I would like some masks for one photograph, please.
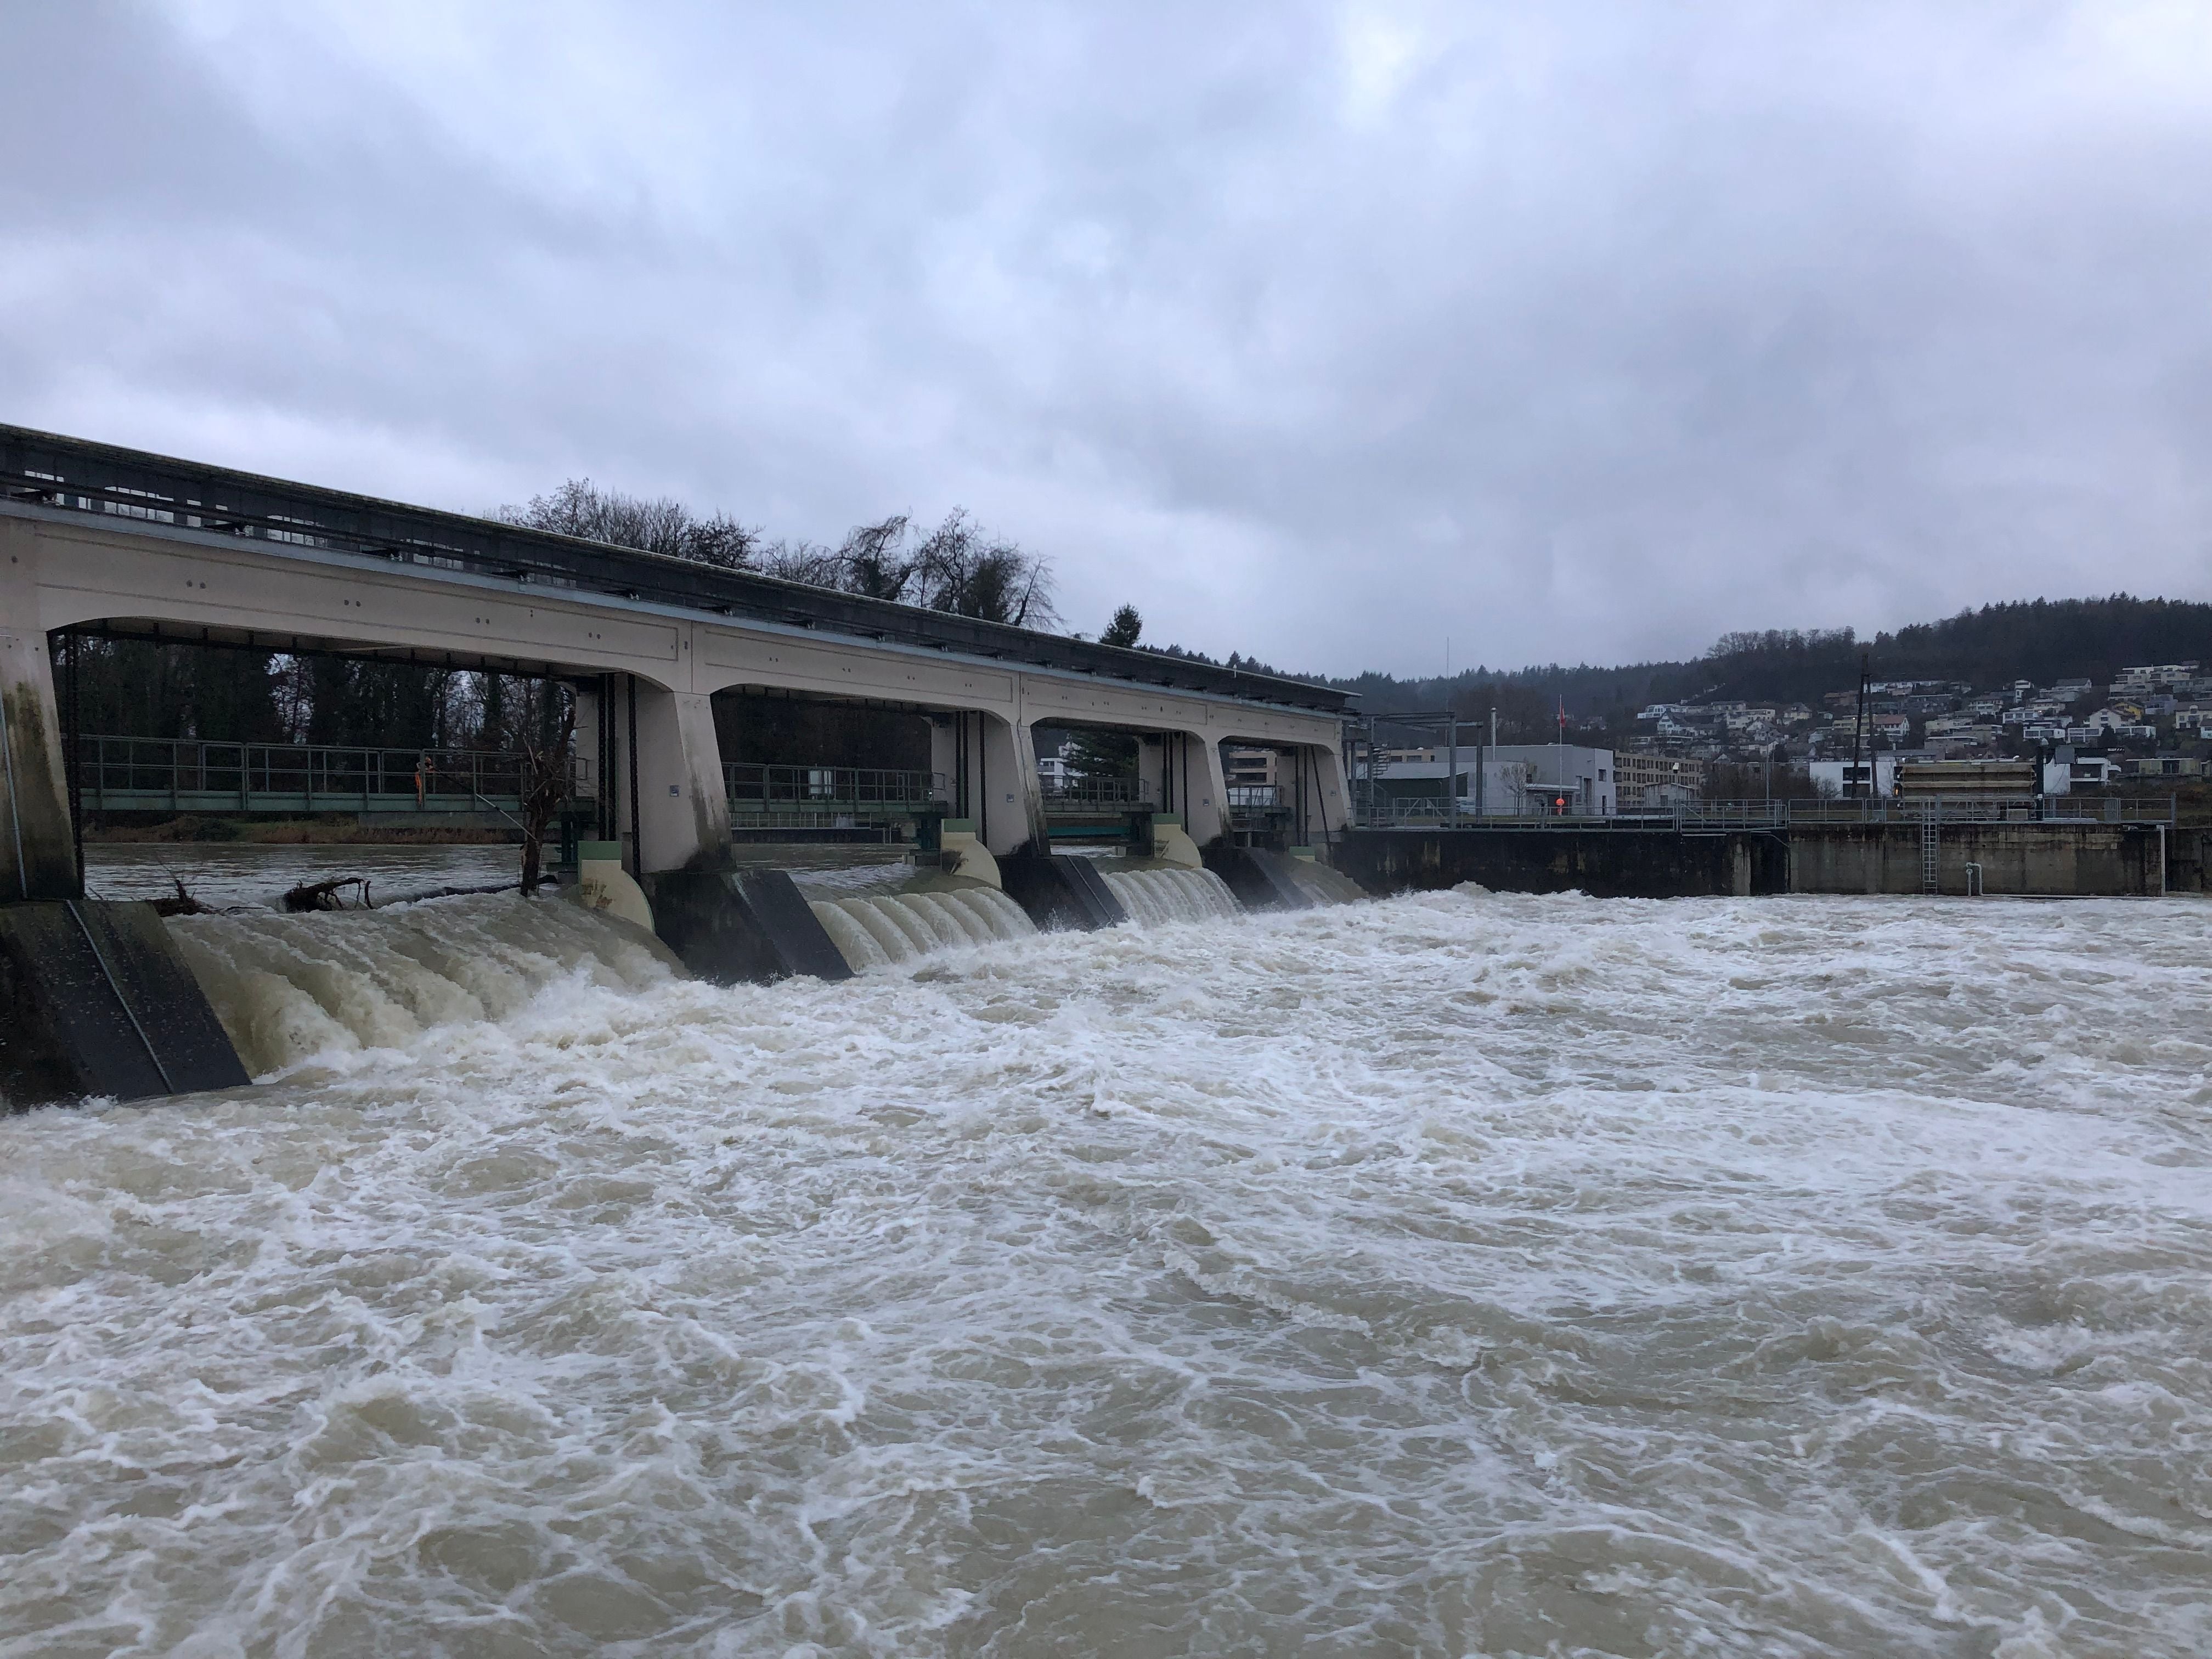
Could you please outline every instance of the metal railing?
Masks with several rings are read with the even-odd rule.
[[[1869,823],[1919,824],[1930,820],[1942,823],[2176,823],[2178,805],[2172,796],[2134,797],[2069,795],[2011,798],[1953,796],[1686,802],[1643,817],[1689,828]]]
[[[1124,812],[1156,806],[1153,788],[1142,779],[1133,776],[1097,775],[1053,778],[1040,776],[1040,787],[1044,809],[1048,815],[1064,815],[1098,812]]]
[[[245,744],[85,734],[79,738],[76,780],[82,804],[89,810],[264,815],[355,812],[446,814],[485,811],[511,817],[519,811],[531,769],[527,757],[509,751]],[[948,793],[942,774],[903,770],[730,763],[724,765],[726,791],[733,817],[896,817],[942,808]],[[594,797],[588,762],[580,757],[570,760],[568,799]]]
[[[1531,807],[1522,811],[1477,811],[1472,803],[1463,799],[1455,816],[1447,798],[1425,796],[1376,799],[1358,820],[1364,827],[1514,827],[1575,825],[1614,822],[1614,818],[1572,811],[1560,813]]]
[[[1364,828],[1584,828],[1599,825],[1700,830],[1781,830],[1792,825],[2008,823],[2105,823],[2118,825],[2178,823],[2177,803],[2173,796],[2128,797],[2084,795],[2018,798],[1950,797],[1689,801],[1648,810],[1626,809],[1614,815],[1476,812],[1463,800],[1455,816],[1443,796],[1415,796],[1375,801],[1358,820]]]
[[[1286,805],[1285,792],[1280,785],[1243,785],[1232,783],[1226,786],[1227,803],[1232,810],[1268,811],[1283,809]]]
[[[942,809],[949,795],[944,774],[926,771],[740,763],[723,763],[726,798],[732,819],[811,822],[823,817],[884,820]]]
[[[447,749],[388,749],[327,745],[263,744],[86,734],[78,737],[76,779],[82,805],[91,810],[276,815],[348,811],[439,814],[487,811],[511,815],[519,809],[529,775],[528,757],[514,752]],[[582,763],[571,761],[568,794],[584,787]]]

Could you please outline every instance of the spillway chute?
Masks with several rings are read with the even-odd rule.
[[[637,990],[684,973],[672,952],[646,930],[564,900],[496,895],[443,899],[370,911],[311,914],[240,913],[171,919],[170,933],[249,1071],[261,1076],[327,1052],[402,1046],[433,1026],[504,1018],[556,981],[571,976],[608,989]]]
[[[1240,915],[1243,909],[1227,885],[1211,871],[1176,868],[1105,872],[1104,879],[1135,921],[1146,925],[1231,918]]]
[[[1021,908],[998,890],[978,884],[951,889],[811,899],[813,910],[855,972],[909,963],[938,952],[1033,936],[1038,931]]]

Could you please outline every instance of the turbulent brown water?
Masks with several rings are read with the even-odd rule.
[[[416,945],[354,941],[379,996],[286,1025],[282,1075],[237,1097],[16,1117],[0,1140],[0,1654],[797,1654],[2179,1655],[2212,1651],[2212,906],[1786,899],[1649,903],[1443,894],[1300,915],[1200,921],[954,945],[848,981],[721,989],[676,979],[638,942],[464,900],[413,909]],[[176,924],[237,961],[279,946],[225,918]]]

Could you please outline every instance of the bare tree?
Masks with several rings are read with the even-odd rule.
[[[520,888],[526,896],[534,894],[542,882],[542,843],[569,790],[569,756],[574,738],[576,709],[574,696],[562,698],[564,711],[559,734],[550,744],[523,737],[520,801],[523,834]]]
[[[792,544],[779,540],[761,549],[755,567],[763,574],[809,586],[836,588],[840,586],[839,550],[802,540]]]
[[[603,488],[586,478],[568,480],[550,494],[533,497],[526,506],[501,507],[498,515],[505,522],[727,568],[749,568],[761,547],[759,532],[722,513],[702,519],[673,498],[647,499]]]
[[[955,508],[917,547],[912,559],[911,599],[935,611],[1020,626],[1049,628],[1060,620],[1052,603],[1049,564],[1043,557],[1028,553],[1012,542],[991,537],[974,523],[963,508]]]
[[[576,478],[521,507],[503,507],[497,516],[510,523],[732,568],[750,568],[786,580],[987,620],[1041,629],[1056,625],[1049,562],[1009,540],[987,533],[960,507],[918,539],[909,516],[902,514],[855,526],[836,549],[805,541],[763,543],[758,532],[722,514],[702,520],[673,499],[646,500]]]
[[[847,592],[890,600],[903,599],[915,573],[915,562],[902,552],[909,526],[908,517],[901,514],[875,524],[854,526],[837,551],[836,586]]]

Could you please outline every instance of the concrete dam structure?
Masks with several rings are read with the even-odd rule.
[[[70,634],[353,657],[554,678],[573,687],[598,836],[580,866],[586,902],[650,927],[694,972],[724,980],[840,975],[963,939],[1172,917],[1188,908],[1302,904],[1350,891],[1332,871],[1233,842],[1222,744],[1265,744],[1285,757],[1286,841],[1323,848],[1343,831],[1348,803],[1338,742],[1345,695],[1326,688],[1153,652],[1108,647],[508,526],[17,428],[0,428],[0,991],[9,1021],[0,1043],[0,1087],[15,1101],[100,1092],[128,1098],[245,1081],[185,959],[146,908],[86,901],[52,641]],[[775,693],[909,712],[928,720],[933,774],[946,781],[931,866],[917,878],[951,890],[811,900],[782,872],[736,869],[713,700],[720,692]],[[1104,876],[1051,850],[1032,738],[1041,725],[1099,727],[1138,738],[1143,866]]]
[[[2058,818],[2042,804],[1979,804],[1979,817],[1945,821],[1942,804],[1841,803],[1801,813],[1712,803],[1676,820],[1527,820],[1423,827],[1354,823],[1344,751],[1345,693],[1177,656],[1111,647],[538,532],[0,427],[0,1098],[11,1104],[97,1095],[127,1099],[237,1085],[339,1039],[368,1045],[476,1005],[504,1006],[556,968],[623,977],[638,953],[716,982],[845,979],[1044,931],[1152,927],[1470,883],[1497,890],[1681,898],[1789,893],[2144,895],[2202,884],[2204,837],[2158,823]],[[563,899],[479,913],[164,921],[149,906],[88,900],[82,884],[83,768],[58,693],[56,642],[82,635],[343,656],[547,678],[570,687],[577,709],[572,807],[589,818]],[[929,770],[896,773],[919,842],[909,863],[830,877],[743,861],[731,821],[740,761],[724,755],[714,699],[730,694],[890,712],[925,726]],[[1053,802],[1040,786],[1037,732],[1087,726],[1129,741],[1136,775],[1109,799]],[[1262,829],[1228,781],[1224,746],[1270,749],[1279,761]],[[356,777],[365,807],[401,793],[408,762],[398,751]],[[222,786],[256,808],[244,765]]]

